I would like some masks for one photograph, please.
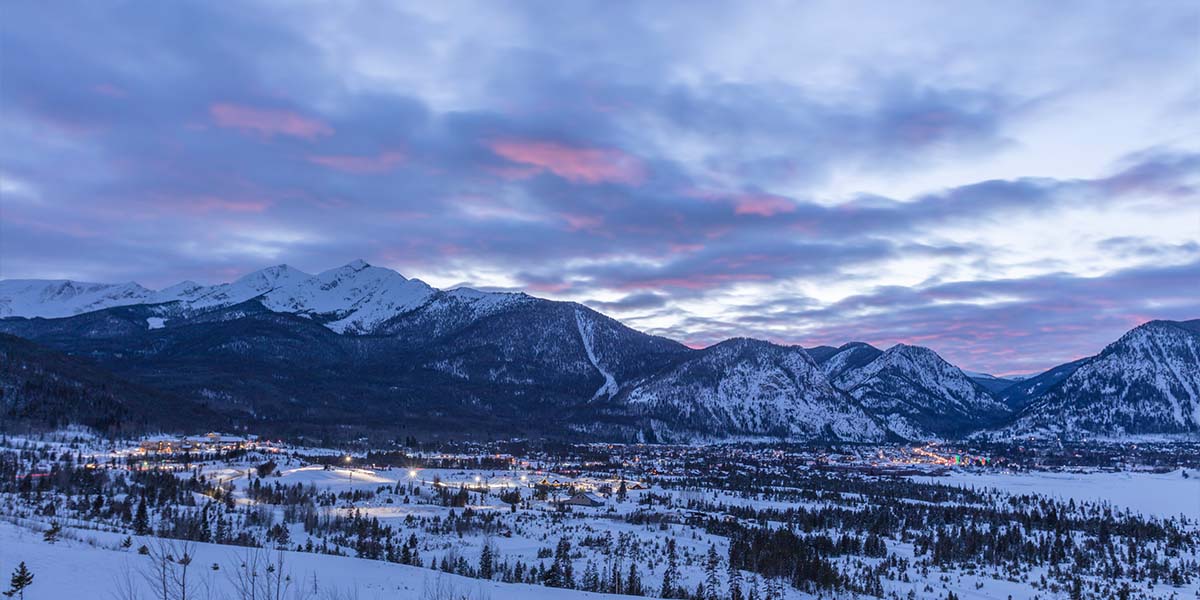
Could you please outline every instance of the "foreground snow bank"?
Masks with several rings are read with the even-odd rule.
[[[284,551],[285,572],[293,578],[287,598],[353,598],[357,600],[456,600],[463,597],[472,600],[582,600],[588,598],[618,598],[622,596],[478,580],[443,574],[431,570],[371,560]],[[66,536],[79,539],[63,539],[54,544],[45,543],[40,532],[0,521],[0,575],[6,577],[22,560],[35,575],[34,582],[25,595],[30,599],[119,599],[130,596],[121,592],[123,584],[132,583],[141,598],[153,598],[152,590],[140,573],[151,564],[151,559],[132,550],[115,550],[121,537],[106,533],[66,530]],[[196,583],[194,598],[236,598],[230,571],[243,561],[248,549],[210,544],[196,544],[189,575]],[[158,542],[151,538],[135,539],[134,547]]]

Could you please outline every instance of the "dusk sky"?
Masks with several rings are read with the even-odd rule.
[[[464,285],[585,303],[636,328],[700,346],[738,335],[808,346],[862,340],[884,347],[901,341],[928,346],[963,368],[1000,373],[1029,372],[1094,353],[1142,321],[1200,318],[1200,2],[669,3],[575,2],[5,2],[0,18],[0,278],[62,278],[163,287],[185,279],[214,284],[281,262],[313,273],[361,258],[443,288]]]

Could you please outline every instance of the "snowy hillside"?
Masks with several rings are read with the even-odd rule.
[[[990,396],[987,392],[958,369],[927,348],[900,344],[890,348],[865,366],[848,370],[834,380],[834,385],[858,399],[868,410],[881,417],[897,433],[910,439],[918,439],[957,435],[967,430],[984,426],[1008,413],[1008,409]]]
[[[733,339],[708,348],[674,367],[637,384],[626,398],[633,408],[656,418],[654,435],[666,438],[769,434],[796,439],[826,438],[858,441],[881,440],[887,433],[858,404],[835,389],[809,356],[800,348],[785,347],[750,339]]]
[[[487,581],[376,560],[292,551],[280,553],[208,543],[191,544],[193,562],[204,567],[192,570],[193,584],[179,586],[202,598],[239,598],[240,582],[226,573],[257,557],[266,566],[282,565],[285,580],[279,598],[358,598],[364,600],[443,600],[470,599],[511,600],[570,600],[630,598],[625,596],[518,583]],[[0,568],[7,574],[22,560],[36,576],[27,598],[66,599],[103,598],[154,598],[158,588],[142,574],[152,565],[151,558],[120,547],[121,536],[96,532],[68,533],[87,540],[66,539],[50,545],[42,541],[42,533],[0,522]],[[173,549],[184,548],[181,542],[139,538],[136,543],[154,546],[163,542]],[[267,584],[262,584],[256,597],[266,597]]]
[[[135,283],[113,284],[88,283],[65,280],[0,280],[0,317],[27,317],[60,318],[108,308],[141,304],[159,304],[179,302],[189,308],[199,309],[232,305],[257,297],[274,289],[298,284],[312,276],[285,265],[279,265],[251,273],[233,282],[210,286],[204,286],[191,281],[184,281],[158,291],[147,289]]]
[[[163,290],[156,295],[154,301],[163,303],[179,301],[191,308],[199,309],[228,306],[241,303],[276,289],[295,286],[310,278],[310,275],[286,265],[278,265],[250,273],[231,283],[221,284],[213,286],[199,286],[193,282],[184,282]]]
[[[0,280],[0,317],[35,317],[54,318],[65,317],[110,307],[152,302],[156,292],[134,283],[112,284],[78,282],[67,280]]]
[[[435,293],[435,289],[419,280],[409,280],[393,270],[371,266],[359,259],[344,266],[326,271],[314,276],[274,288],[264,296],[263,304],[273,311],[309,316],[325,317],[329,328],[339,333],[367,333],[386,320],[418,307]]]
[[[1153,321],[1137,327],[1106,348],[1101,354],[1087,361],[1031,404],[1007,432],[1019,434],[1042,432],[1071,436],[1165,433],[1200,433],[1200,320],[1183,322]]]
[[[1015,411],[1021,410],[1069,376],[1082,365],[1092,358],[1088,357],[1060,365],[1042,373],[1017,380],[995,394],[996,398],[1007,405]]]
[[[1018,413],[1021,429],[1177,433],[1197,430],[1200,382],[1193,340],[1195,327],[1184,324],[1139,328],[1097,357],[1071,362],[1022,381],[964,372],[928,349],[900,344],[884,352],[866,343],[787,349],[751,340],[732,340],[700,351],[643,333],[579,304],[546,300],[519,293],[494,293],[466,288],[440,291],[421,281],[358,260],[313,276],[283,264],[253,272],[232,282],[207,287],[188,280],[155,292],[139,285],[30,280],[0,280],[0,330],[69,355],[83,354],[118,378],[207,404],[213,402],[238,415],[270,413],[305,398],[313,421],[325,424],[331,411],[343,425],[364,414],[359,410],[344,412],[350,404],[375,407],[378,420],[402,421],[437,413],[455,423],[491,416],[508,427],[525,420],[531,409],[567,422],[571,431],[621,439],[645,435],[681,438],[767,435],[800,438],[878,439],[888,431],[910,439],[944,438],[1011,424]]]
[[[848,370],[857,369],[871,362],[881,355],[882,351],[869,344],[858,342],[852,342],[839,347],[833,352],[817,360],[823,372],[832,380],[836,379]]]

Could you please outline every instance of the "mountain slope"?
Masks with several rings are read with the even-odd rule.
[[[861,342],[850,342],[838,348],[832,352],[822,352],[818,354],[823,358],[817,361],[824,373],[833,381],[846,372],[866,365],[878,358],[883,353],[877,347]]]
[[[262,297],[236,305],[204,311],[177,311],[157,327],[154,319],[173,305],[122,306],[60,319],[3,319],[0,329],[69,353],[84,356],[119,375],[197,402],[206,402],[239,420],[254,419],[257,428],[279,427],[310,431],[335,424],[393,430],[397,427],[436,432],[524,431],[528,434],[561,433],[607,420],[626,421],[623,414],[607,416],[589,402],[609,403],[625,383],[654,371],[689,350],[676,342],[643,334],[579,305],[543,300],[517,294],[488,294],[471,290],[436,292],[420,306],[389,319],[378,334],[340,335],[311,315],[268,310]]]
[[[0,280],[0,331],[27,338],[173,403],[210,407],[233,420],[263,428],[346,432],[347,426],[393,431],[398,427],[437,432],[575,433],[624,439],[692,440],[766,436],[796,439],[874,440],[895,434],[912,439],[951,437],[1019,419],[1019,430],[1134,432],[1192,431],[1199,387],[1193,339],[1198,322],[1158,322],[1135,330],[1099,356],[1067,364],[1017,383],[966,374],[926,348],[898,345],[885,352],[861,342],[805,350],[739,338],[700,351],[637,331],[581,305],[541,299],[518,293],[492,293],[466,288],[442,291],[389,270],[356,261],[312,276],[282,264],[251,273],[231,283],[207,286],[187,281],[156,292],[134,284],[94,284],[66,281]]]
[[[1017,380],[999,377],[986,373],[963,371],[968,377],[995,397],[1003,391],[1017,382]]]
[[[864,366],[844,371],[833,383],[858,400],[870,411],[883,419],[892,430],[906,438],[917,439],[959,435],[988,425],[1008,415],[1008,408],[993,399],[987,392],[958,369],[927,348],[900,344],[892,347]]]
[[[1060,365],[1035,376],[1015,382],[994,394],[997,399],[1005,404],[1015,411],[1019,411],[1075,372],[1081,366],[1092,358],[1088,357]]]
[[[74,423],[81,423],[107,433],[136,433],[162,426],[218,427],[226,423],[224,419],[201,404],[194,404],[146,386],[130,383],[96,366],[15,336],[0,333],[0,423],[5,429],[22,424],[53,427]]]
[[[159,291],[150,290],[135,283],[113,284],[90,283],[67,280],[0,280],[0,317],[60,318],[113,307],[146,304],[180,303],[190,309],[201,309],[227,306],[243,302],[280,287],[295,285],[311,276],[285,265],[279,265],[251,273],[233,282],[211,286],[204,286],[191,281],[185,281]]]
[[[381,323],[393,317],[418,307],[431,297],[436,290],[418,279],[409,280],[392,270],[372,266],[360,260],[273,289],[264,295],[263,302],[266,307],[275,311],[307,316],[322,321],[332,330],[339,333],[368,333]]]
[[[1151,321],[1132,330],[1107,347],[1098,355],[1080,365],[1068,376],[1035,400],[1006,432],[1019,434],[1043,432],[1074,437],[1085,436],[1116,436],[1128,434],[1200,433],[1200,321]]]
[[[834,388],[808,355],[799,347],[785,347],[758,340],[732,339],[702,350],[664,371],[636,384],[626,397],[631,408],[648,417],[654,437],[661,441],[765,435],[791,439],[829,439],[863,441],[883,440],[888,433],[854,401]]]
[[[91,283],[66,280],[0,280],[0,318],[13,316],[54,318],[65,317],[115,306],[146,303],[152,300],[155,293],[135,283],[113,284]]]

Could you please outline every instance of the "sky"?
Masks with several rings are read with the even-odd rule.
[[[738,335],[807,346],[862,340],[885,347],[898,342],[926,345],[963,368],[1003,374],[1036,371],[1092,353],[1146,320],[1200,318],[1200,4],[1193,2],[534,2],[7,2],[0,20],[0,278],[62,278],[163,287],[185,279],[215,284],[276,263],[316,273],[360,258],[444,288],[463,285],[582,302],[635,328],[699,347]]]

